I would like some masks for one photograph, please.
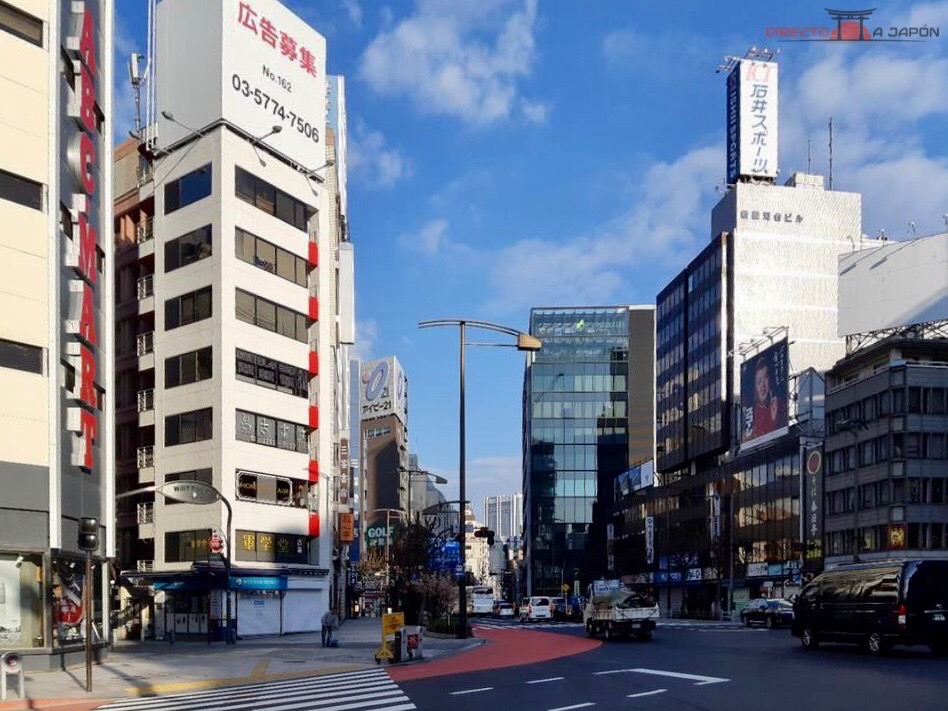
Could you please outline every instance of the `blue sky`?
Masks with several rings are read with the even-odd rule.
[[[709,213],[724,178],[724,79],[713,71],[725,54],[742,54],[750,45],[778,47],[765,33],[768,26],[830,26],[823,2],[752,4],[733,2],[630,3],[626,1],[446,0],[287,0],[287,4],[328,38],[329,73],[346,75],[350,142],[349,219],[356,249],[358,349],[368,357],[396,354],[409,373],[410,443],[424,467],[449,477],[448,498],[457,498],[457,332],[450,330],[418,331],[417,321],[441,317],[481,318],[526,330],[531,305],[648,303],[709,236]],[[904,239],[913,221],[920,236],[944,229],[948,200],[948,3],[892,2],[877,10],[868,26],[939,26],[942,37],[919,43],[780,43],[780,161],[782,177],[806,167],[807,136],[812,138],[813,172],[827,172],[827,121],[832,115],[836,129],[835,188],[864,192],[863,232]],[[509,349],[479,348],[468,350],[468,494],[480,512],[483,495],[520,490],[522,356]],[[120,0],[116,52],[142,51],[145,32],[144,1]],[[129,117],[131,99],[122,71],[117,71],[116,115]]]

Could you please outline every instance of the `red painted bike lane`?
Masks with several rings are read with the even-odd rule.
[[[576,636],[546,632],[514,629],[475,628],[474,636],[488,641],[469,651],[456,654],[448,658],[413,665],[390,668],[387,673],[396,682],[409,681],[426,678],[531,664],[588,652],[600,646],[603,642]]]

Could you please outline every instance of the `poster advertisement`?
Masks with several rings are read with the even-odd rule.
[[[0,560],[0,648],[16,647],[20,646],[22,632],[21,619],[21,609],[19,568],[13,560]]]
[[[82,563],[64,561],[54,561],[52,586],[54,618],[53,632],[54,636],[54,644],[63,645],[84,641],[83,610],[84,575]]]
[[[751,446],[772,439],[784,433],[788,425],[788,341],[784,339],[744,361],[741,366],[741,403],[742,409],[741,444]]]

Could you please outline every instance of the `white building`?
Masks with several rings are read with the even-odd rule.
[[[120,233],[138,235],[132,257],[120,257],[118,278],[127,289],[118,300],[131,314],[119,327],[118,359],[135,356],[135,369],[118,382],[124,404],[137,389],[137,416],[119,436],[119,459],[134,456],[135,482],[123,479],[123,489],[154,483],[168,492],[185,491],[191,479],[213,485],[233,506],[233,521],[222,502],[190,506],[162,496],[139,495],[135,502],[136,540],[126,534],[123,562],[136,561],[124,578],[143,601],[155,593],[155,632],[161,636],[173,622],[178,633],[215,634],[233,606],[239,636],[317,630],[322,612],[339,600],[332,573],[343,574],[338,513],[348,510],[347,486],[340,474],[348,425],[347,346],[353,339],[353,254],[345,232],[344,93],[338,91],[333,121],[326,110],[331,84],[325,72],[326,40],[276,0],[205,2],[198,0],[166,0],[158,5],[154,97],[158,134],[146,134],[144,152],[152,158],[141,173],[134,205],[116,205]],[[233,568],[227,576],[215,549],[221,537]]]
[[[106,0],[5,0],[0,7],[0,352],[0,625],[3,649],[29,649],[23,657],[26,667],[53,668],[80,660],[85,632],[81,602],[87,583],[94,582],[96,646],[106,646],[109,639],[108,559],[114,556],[112,345],[113,335],[112,251],[108,247],[111,219],[113,3]],[[91,581],[84,575],[77,535],[82,518],[96,518],[99,535]]]
[[[485,497],[484,506],[486,524],[488,528],[495,531],[498,540],[502,543],[510,541],[518,548],[522,533],[523,511],[523,496],[521,492],[507,495],[497,495]]]

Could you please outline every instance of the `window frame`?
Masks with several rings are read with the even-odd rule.
[[[46,349],[36,346],[6,339],[0,338],[0,368],[30,373],[43,376],[46,372],[45,361]],[[36,360],[29,364],[27,360]]]
[[[164,384],[165,389],[170,389],[213,379],[213,346],[207,346],[198,349],[170,356],[165,359]],[[193,358],[194,380],[185,380],[184,375],[185,371],[184,366],[186,358]],[[209,359],[210,369],[206,377],[201,377],[201,367],[200,362],[202,353],[206,353]],[[177,382],[171,383],[169,377],[169,371],[172,366],[176,366],[177,374]]]
[[[0,168],[0,199],[31,209],[45,212],[46,194],[45,185],[24,176]],[[35,190],[37,194],[26,197],[22,194],[26,189]]]
[[[165,332],[205,320],[213,317],[213,287],[209,285],[199,289],[170,298],[165,301],[164,328]],[[203,296],[207,294],[207,315],[199,315],[205,306]],[[176,309],[175,319],[168,319],[172,308]],[[190,309],[190,320],[185,319],[185,309]],[[168,324],[173,322],[173,326]]]
[[[211,223],[204,226],[194,229],[176,238],[165,243],[165,251],[164,272],[168,273],[213,256],[213,229]],[[200,255],[200,248],[198,252],[199,255],[187,261],[183,261],[181,248],[184,240],[199,233],[205,233],[207,236],[207,245],[209,249],[205,254]],[[170,266],[169,255],[175,254],[174,266]]]
[[[0,30],[8,33],[40,48],[44,48],[46,34],[44,21],[20,9],[0,0]],[[26,34],[3,21],[4,16],[3,11],[6,10],[13,16],[17,16],[28,23],[34,23],[38,26],[39,34],[38,40]]]
[[[189,206],[213,194],[213,163],[209,162],[165,184],[163,207],[165,215],[171,214],[179,210]],[[207,192],[191,198],[185,202],[182,187],[189,185],[189,179],[194,179],[198,174],[202,174],[206,171],[207,177]],[[175,197],[173,201],[168,200],[173,193]]]
[[[279,329],[280,317],[280,312],[284,310],[288,314],[292,314],[296,322],[296,336],[293,340],[303,343],[309,343],[308,334],[309,325],[307,315],[285,306],[278,304],[239,287],[236,287],[235,312],[237,319],[244,323],[250,324],[274,334],[283,336]],[[252,297],[254,305],[252,322],[242,318],[239,312],[239,301],[241,297]],[[260,324],[260,303],[274,309],[273,329]],[[299,333],[302,325],[302,334]]]
[[[211,440],[213,436],[213,407],[207,407],[173,414],[165,416],[164,441],[164,447],[177,446]],[[183,419],[190,416],[194,416],[195,439],[183,441],[182,434]],[[205,413],[210,413],[206,420],[200,418]],[[171,432],[175,432],[175,437],[170,436]]]

